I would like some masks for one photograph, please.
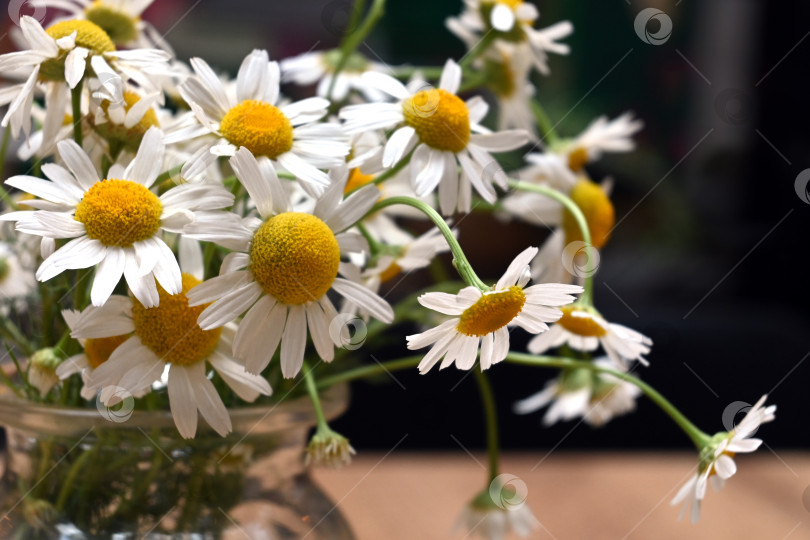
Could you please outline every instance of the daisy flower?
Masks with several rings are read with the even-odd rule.
[[[627,112],[612,120],[608,120],[607,116],[601,116],[590,123],[583,132],[572,139],[564,140],[551,148],[551,154],[566,162],[570,170],[576,173],[581,172],[587,163],[597,160],[605,153],[616,153],[629,152],[635,149],[635,143],[631,137],[643,128],[643,121],[634,118],[632,112]]]
[[[528,133],[518,130],[491,133],[479,123],[487,113],[488,107],[482,98],[477,96],[465,102],[456,95],[461,82],[462,70],[454,61],[448,60],[443,69],[439,88],[420,89],[413,92],[397,80],[385,74],[370,72],[363,75],[363,82],[397,99],[397,103],[371,103],[344,107],[340,112],[347,133],[354,133],[374,129],[395,129],[385,146],[382,164],[388,169],[413,150],[409,168],[414,191],[421,197],[431,193],[438,187],[439,206],[446,216],[456,211],[470,212],[472,187],[488,202],[495,203],[496,195],[492,182],[506,189],[508,179],[489,152],[503,152],[516,149],[528,142]]]
[[[294,377],[302,367],[308,330],[318,355],[327,363],[334,358],[334,346],[341,344],[328,328],[338,314],[327,294],[331,290],[364,307],[375,317],[385,322],[392,322],[393,311],[387,302],[363,286],[339,276],[341,247],[352,249],[356,243],[355,235],[343,232],[365,215],[378,199],[379,191],[373,186],[364,187],[342,201],[347,172],[344,167],[342,177],[337,177],[318,200],[312,213],[290,212],[290,202],[268,161],[260,162],[245,148],[237,151],[230,161],[232,168],[254,202],[262,220],[250,219],[244,221],[235,215],[213,215],[209,218],[198,219],[187,227],[186,233],[193,238],[220,243],[234,250],[223,263],[219,276],[208,280],[189,293],[190,305],[214,302],[200,314],[199,325],[206,330],[218,327],[246,312],[234,340],[233,356],[244,361],[249,372],[258,373],[266,368],[280,343],[282,375],[287,378]]]
[[[90,108],[88,118],[88,122],[97,136],[106,142],[110,153],[114,156],[122,149],[134,154],[137,151],[146,132],[152,127],[160,127],[156,105],[163,100],[161,92],[144,93],[138,92],[133,89],[127,89],[123,91],[121,101],[111,101],[106,99],[96,100],[90,100]]]
[[[183,273],[181,290],[174,295],[159,287],[159,304],[155,307],[147,307],[135,299],[123,298],[95,309],[95,317],[86,319],[74,327],[71,334],[74,338],[96,339],[128,334],[128,338],[114,349],[109,358],[87,374],[83,395],[100,393],[100,399],[108,407],[121,400],[122,389],[135,396],[147,393],[153,383],[160,381],[168,365],[168,375],[166,383],[171,411],[178,431],[185,438],[193,438],[197,429],[198,411],[212,428],[224,437],[232,428],[228,411],[207,374],[207,365],[211,366],[229,387],[244,401],[252,402],[260,395],[269,395],[273,392],[268,382],[260,376],[251,374],[230,356],[234,331],[232,326],[203,331],[196,322],[205,305],[189,306],[187,292],[201,282],[195,276]],[[126,301],[132,303],[129,310],[120,310],[120,304]]]
[[[148,307],[157,305],[158,293],[154,279],[170,294],[178,294],[181,286],[180,269],[174,255],[162,238],[163,231],[179,233],[194,216],[194,211],[219,209],[233,204],[233,196],[220,185],[183,184],[172,188],[159,197],[150,190],[163,165],[164,146],[160,141],[162,134],[157,128],[151,128],[144,136],[136,156],[126,168],[116,164],[110,168],[107,179],[102,180],[87,154],[74,141],[63,141],[58,144],[58,152],[68,169],[56,164],[42,165],[43,172],[51,181],[28,176],[16,176],[6,180],[6,184],[41,198],[25,203],[39,210],[14,212],[0,216],[2,220],[17,221],[17,231],[54,239],[72,239],[45,259],[36,272],[36,279],[46,281],[68,269],[79,269],[97,266],[91,293],[92,305],[100,306],[107,300],[123,275],[136,298]]]
[[[30,3],[36,7],[51,8],[68,11],[70,17],[76,19],[85,19],[97,25],[105,31],[116,45],[132,47],[152,47],[156,46],[171,53],[170,48],[158,31],[148,22],[141,19],[141,15],[155,0],[35,0]]]
[[[533,354],[540,354],[551,348],[567,345],[576,350],[588,352],[596,350],[600,344],[616,366],[623,368],[627,362],[635,360],[648,365],[643,355],[649,353],[652,342],[650,338],[625,326],[607,322],[593,307],[580,304],[573,304],[561,308],[562,316],[546,333],[534,337],[528,344],[528,350]]]
[[[550,405],[543,419],[543,424],[549,426],[560,420],[565,421],[580,417],[589,424],[596,427],[602,426],[614,417],[628,413],[635,409],[635,399],[641,394],[637,386],[605,373],[596,373],[587,369],[565,370],[556,380],[552,381],[541,391],[514,404],[514,411],[518,414],[528,414]],[[608,357],[600,357],[594,360],[595,365],[617,369]]]
[[[705,497],[707,484],[710,480],[713,486],[717,491],[724,486],[726,480],[736,473],[737,468],[733,458],[736,453],[750,453],[759,448],[763,440],[751,437],[761,425],[775,419],[776,405],[763,406],[767,396],[762,396],[733,430],[716,434],[701,451],[697,474],[688,480],[682,487],[670,503],[674,505],[684,503],[678,520],[682,519],[687,510],[690,510],[692,524],[699,520],[701,502]]]
[[[531,246],[518,255],[492,289],[483,292],[475,287],[466,287],[456,295],[435,292],[427,293],[419,297],[418,302],[425,307],[453,317],[440,325],[425,332],[407,337],[409,349],[416,350],[432,345],[431,349],[418,366],[420,373],[425,374],[444,356],[440,369],[444,369],[455,362],[457,368],[468,370],[474,366],[480,346],[480,363],[482,371],[505,359],[509,349],[509,332],[506,325],[515,324],[534,334],[549,330],[545,323],[558,320],[563,313],[557,308],[575,301],[572,295],[584,291],[577,285],[549,284],[539,284],[523,289],[529,280],[529,262],[537,253],[537,248]]]
[[[165,72],[169,55],[156,49],[137,49],[125,51],[118,51],[109,36],[97,25],[87,20],[66,20],[54,23],[46,31],[34,17],[24,16],[20,20],[20,28],[31,49],[0,55],[0,72],[16,74],[24,78],[25,82],[4,90],[0,98],[0,104],[10,103],[8,111],[0,124],[4,127],[10,124],[15,137],[23,130],[27,137],[30,133],[30,116],[36,82],[46,83],[46,104],[63,98],[64,82],[73,90],[84,77],[89,65],[95,75],[118,101],[124,79],[132,79],[142,87],[151,91],[157,90],[150,81],[149,74]],[[58,119],[50,121],[61,123],[64,117],[63,108],[55,107],[54,113]]]
[[[570,51],[568,45],[557,42],[573,33],[573,25],[568,21],[563,21],[542,29],[535,29],[533,26],[539,15],[536,7],[530,3],[519,0],[464,0],[465,7],[460,17],[448,18],[446,24],[448,29],[471,47],[492,31],[496,40],[516,44],[522,44],[530,47],[532,54],[532,63],[537,70],[544,75],[549,75],[548,58],[549,52],[566,56]]]
[[[203,129],[193,128],[170,136],[173,142],[207,133],[216,135],[218,139],[202,148],[184,167],[182,176],[191,176],[206,167],[219,156],[233,156],[239,148],[245,148],[258,158],[267,158],[274,167],[279,166],[298,177],[316,194],[329,184],[328,174],[320,170],[341,166],[349,150],[348,139],[338,124],[317,123],[327,112],[329,102],[322,98],[311,98],[285,105],[279,105],[279,65],[275,62],[269,62],[267,51],[255,50],[242,61],[237,77],[235,96],[229,93],[223,83],[203,60],[194,57],[190,62],[196,74],[179,85],[180,93],[194,112]]]
[[[323,98],[329,98],[327,94],[334,78],[334,73],[342,54],[340,50],[335,50],[309,52],[293,57],[285,59],[280,62],[282,77],[282,82],[293,82],[299,85],[309,85],[317,83],[316,96]],[[358,53],[352,53],[335,81],[332,96],[338,102],[345,100],[351,91],[360,91],[369,101],[379,101],[384,98],[379,91],[362,83],[362,74],[368,71],[383,72],[386,68],[381,64],[370,61]]]
[[[89,373],[108,360],[113,352],[131,336],[131,323],[125,319],[132,316],[132,302],[128,297],[113,295],[105,302],[103,310],[91,305],[81,312],[74,310],[62,310],[62,316],[71,332],[81,328],[91,328],[107,337],[93,338],[77,338],[82,348],[82,352],[67,358],[58,366],[55,373],[60,380],[64,380],[77,373],[80,373],[85,384],[80,392],[83,399],[90,400],[94,398],[95,393],[88,391],[87,383]]]

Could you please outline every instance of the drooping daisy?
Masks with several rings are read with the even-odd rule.
[[[120,335],[124,329],[130,336],[112,352],[108,359],[87,374],[84,390],[85,394],[93,395],[99,392],[101,401],[108,406],[115,405],[115,400],[120,398],[121,389],[135,396],[147,393],[153,383],[161,379],[167,365],[169,366],[167,386],[171,412],[178,430],[184,438],[193,438],[196,432],[198,411],[212,428],[223,437],[232,430],[228,411],[207,374],[207,365],[211,366],[229,387],[243,400],[251,403],[260,395],[270,395],[272,391],[268,382],[262,377],[248,373],[243,366],[230,356],[234,331],[233,326],[204,330],[197,325],[197,319],[205,305],[189,306],[187,292],[201,282],[191,274],[182,274],[182,289],[176,294],[170,294],[159,286],[160,299],[157,307],[148,308],[136,300],[123,299],[117,302],[130,301],[132,309],[123,311],[114,303],[95,308],[98,318],[104,316],[104,325],[90,320],[76,326],[71,334],[74,338],[97,339]]]
[[[164,147],[160,141],[163,134],[156,128],[151,128],[144,137],[136,156],[126,168],[116,165],[110,168],[107,179],[102,180],[87,154],[74,141],[63,141],[58,144],[58,151],[68,168],[53,164],[44,164],[41,168],[50,181],[28,176],[14,176],[5,183],[42,199],[27,201],[28,205],[39,210],[14,212],[4,215],[0,219],[17,221],[17,231],[55,239],[72,239],[44,260],[35,274],[38,280],[46,281],[68,269],[79,269],[97,266],[91,293],[91,302],[98,307],[107,300],[123,275],[136,298],[147,306],[157,306],[158,294],[154,279],[170,294],[178,294],[181,286],[180,269],[174,255],[162,238],[163,231],[179,233],[198,210],[215,210],[233,204],[233,196],[219,184],[184,184],[171,188],[159,197],[150,190],[163,166]]]
[[[446,22],[448,29],[471,47],[486,35],[493,31],[496,42],[502,41],[514,44],[523,44],[531,47],[533,64],[540,73],[548,75],[550,71],[548,65],[548,52],[567,56],[570,50],[568,45],[557,42],[573,33],[573,27],[569,21],[562,21],[542,29],[532,27],[539,16],[536,6],[521,0],[464,0],[465,6],[461,16],[448,18]]]
[[[576,369],[562,372],[556,380],[549,382],[543,390],[514,404],[514,411],[518,414],[528,414],[550,405],[543,419],[543,424],[549,426],[560,420],[566,421],[579,417],[592,426],[600,427],[614,417],[628,413],[635,409],[635,400],[641,392],[635,385],[619,379],[609,374],[597,373],[587,369]],[[616,369],[615,364],[606,357],[600,357],[594,360],[595,364]]]
[[[562,317],[545,333],[535,337],[528,343],[528,350],[534,354],[540,354],[545,351],[565,344],[577,350],[589,352],[597,349],[600,344],[616,366],[623,367],[630,361],[638,361],[645,365],[649,365],[643,355],[649,353],[652,341],[649,337],[622,325],[607,322],[593,307],[580,304],[574,304],[562,307]]]
[[[252,219],[243,221],[236,216],[219,215],[198,219],[187,227],[186,232],[190,237],[221,243],[234,250],[225,260],[219,276],[208,280],[189,293],[190,305],[214,302],[200,314],[200,326],[206,330],[218,327],[247,312],[239,327],[234,343],[234,357],[244,361],[249,372],[259,373],[267,366],[280,343],[282,373],[286,378],[294,377],[302,366],[308,329],[319,357],[328,362],[334,358],[334,346],[341,344],[328,328],[338,314],[326,293],[332,290],[366,308],[374,317],[390,323],[394,314],[388,303],[362,285],[339,277],[341,245],[355,246],[355,236],[343,232],[364,216],[380,196],[375,186],[365,186],[342,201],[347,174],[344,167],[342,177],[337,177],[318,200],[312,214],[290,211],[290,203],[274,171],[267,161],[260,162],[246,149],[239,149],[229,162],[254,203],[263,221]]]
[[[503,44],[495,47],[492,52],[483,58],[483,69],[490,74],[487,86],[498,100],[498,129],[503,130],[513,128],[522,129],[534,135],[536,131],[536,125],[531,108],[530,101],[535,91],[534,87],[529,81],[529,75],[531,67],[531,53],[525,47]]]
[[[342,54],[339,49],[325,51],[313,51],[282,60],[280,64],[282,76],[282,82],[293,82],[299,85],[308,85],[317,83],[316,96],[328,99],[328,92],[334,78],[334,73]],[[334,100],[340,102],[347,98],[351,90],[360,91],[369,101],[378,101],[384,99],[379,91],[362,83],[361,78],[363,73],[370,71],[382,72],[386,69],[384,65],[371,61],[357,53],[352,53],[335,81],[332,96]]]
[[[373,292],[377,293],[382,284],[391,280],[402,274],[417,270],[428,266],[438,254],[449,250],[449,246],[446,240],[437,228],[432,228],[422,235],[403,244],[386,246],[387,254],[379,255],[374,262],[373,266],[365,269],[362,273],[358,272],[356,276],[348,276],[349,278],[362,283]],[[346,301],[340,311],[344,313],[361,313],[366,320],[369,316],[362,305],[357,305],[350,301]]]
[[[171,53],[169,46],[157,30],[151,24],[141,18],[142,13],[152,4],[154,0],[34,0],[31,4],[35,6],[65,10],[75,19],[85,19],[97,25],[105,31],[116,45],[131,47],[158,47]]]
[[[505,488],[496,485],[497,478],[488,490],[481,493],[465,506],[454,526],[454,530],[459,532],[466,531],[465,537],[479,537],[489,540],[504,540],[514,534],[524,538],[529,537],[540,524],[523,498],[524,494],[518,493],[509,494],[500,492]]]
[[[672,505],[683,504],[679,520],[690,510],[692,523],[696,523],[699,519],[702,500],[705,498],[707,483],[711,482],[713,487],[718,490],[724,486],[726,480],[736,473],[737,468],[733,458],[736,453],[750,453],[759,448],[763,441],[752,437],[761,425],[775,419],[776,405],[763,406],[767,396],[762,396],[735,428],[728,432],[721,432],[712,437],[711,441],[701,450],[697,473],[684,484],[671,502]]]
[[[275,166],[280,166],[300,179],[317,194],[329,184],[328,174],[320,170],[341,166],[349,150],[348,139],[339,125],[318,122],[327,112],[329,102],[322,98],[309,98],[283,106],[279,106],[279,65],[275,62],[270,62],[266,51],[256,49],[242,61],[237,77],[235,96],[228,93],[224,84],[204,61],[195,57],[190,62],[196,74],[179,85],[180,92],[206,131],[220,138],[203,148],[183,167],[182,176],[192,176],[206,167],[219,156],[233,156],[239,148],[245,148],[258,158],[266,158]],[[172,141],[182,140],[183,136],[192,137],[200,135],[200,130],[194,129],[170,136]]]
[[[385,146],[383,161],[384,167],[391,167],[414,149],[409,166],[412,184],[416,194],[423,197],[438,188],[439,205],[445,215],[456,211],[469,212],[471,205],[472,186],[487,202],[494,203],[496,197],[493,182],[505,189],[508,179],[490,152],[503,152],[516,149],[528,142],[528,133],[520,130],[491,133],[479,123],[487,113],[488,107],[482,98],[474,97],[465,102],[456,95],[461,81],[462,70],[454,61],[448,60],[443,68],[439,89],[422,87],[413,92],[397,80],[385,74],[371,72],[363,75],[364,83],[374,87],[397,99],[397,103],[371,103],[344,107],[340,114],[347,132],[354,133],[372,129],[395,129]]]
[[[563,313],[556,307],[566,305],[574,301],[572,294],[580,293],[584,289],[575,285],[553,284],[539,284],[523,289],[530,279],[528,265],[537,252],[537,248],[531,246],[517,256],[494,287],[490,290],[483,292],[474,287],[466,287],[456,295],[434,292],[419,296],[419,303],[428,308],[453,317],[440,325],[425,332],[407,337],[409,349],[416,350],[431,345],[431,349],[419,365],[419,370],[423,375],[444,357],[440,369],[444,369],[455,362],[457,368],[468,370],[474,366],[480,346],[480,363],[482,371],[505,359],[509,349],[509,332],[506,325],[516,324],[532,334],[548,331],[548,326],[544,323],[558,320]]]
[[[156,49],[137,49],[119,52],[105,31],[88,20],[67,20],[54,23],[46,31],[34,17],[21,16],[20,27],[31,49],[0,55],[0,72],[20,75],[26,81],[3,91],[1,104],[10,103],[8,111],[0,124],[4,127],[10,124],[15,138],[22,129],[27,137],[30,133],[30,116],[36,82],[43,82],[46,87],[46,102],[55,102],[63,97],[65,83],[73,90],[84,77],[89,65],[96,77],[104,82],[104,86],[118,99],[124,80],[131,79],[147,90],[156,90],[148,74],[165,72],[169,55]],[[64,117],[63,108],[55,107],[56,120],[51,121],[60,125]]]
[[[30,364],[27,372],[28,382],[37,389],[42,397],[46,396],[49,392],[59,381],[59,379],[56,374],[56,370],[62,359],[56,353],[54,349],[49,347],[38,350],[31,355]]]

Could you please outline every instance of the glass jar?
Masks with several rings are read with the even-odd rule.
[[[278,404],[231,409],[233,432],[223,439],[201,421],[195,439],[182,440],[168,411],[127,411],[125,402],[117,411],[46,406],[17,399],[5,388],[0,388],[0,424],[6,428],[7,443],[0,487],[0,538],[9,539],[213,540],[352,539],[352,532],[338,509],[312,481],[302,461],[308,434],[316,419],[311,404],[306,397]],[[341,385],[323,394],[324,411],[330,419],[346,409],[348,391]]]

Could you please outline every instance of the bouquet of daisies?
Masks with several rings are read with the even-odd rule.
[[[305,390],[319,410],[320,393],[331,385],[400,369],[473,369],[486,406],[491,469],[481,492],[468,504],[461,522],[491,539],[511,530],[527,536],[537,523],[527,505],[504,505],[499,495],[496,416],[486,372],[514,363],[558,371],[536,395],[519,397],[514,409],[523,415],[545,407],[544,424],[578,418],[596,426],[633,410],[641,393],[659,405],[695,444],[700,458],[697,473],[674,498],[696,519],[709,480],[720,485],[736,471],[732,455],[755,450],[761,441],[750,437],[776,410],[759,401],[742,422],[712,436],[701,431],[663,396],[630,372],[647,365],[651,339],[599,314],[593,294],[593,275],[616,222],[609,183],[590,177],[587,166],[607,152],[630,152],[642,123],[629,112],[613,119],[599,117],[576,137],[562,138],[534,95],[533,80],[550,74],[548,54],[569,54],[564,39],[574,30],[568,21],[537,29],[538,11],[528,2],[465,0],[462,13],[446,24],[470,49],[462,59],[447,59],[442,66],[392,66],[367,59],[357,49],[383,15],[385,0],[355,1],[351,24],[338,49],[273,60],[264,49],[247,54],[234,78],[197,57],[183,63],[141,14],[150,1],[39,0],[35,5],[60,14],[46,24],[30,16],[19,18],[18,51],[0,55],[3,161],[13,140],[19,160],[31,166],[24,174],[3,178],[0,250],[0,335],[13,368],[0,375],[12,391],[30,400],[70,407],[116,406],[127,395],[139,409],[169,409],[180,437],[195,438],[199,418],[223,437],[232,430],[230,409],[290,397]],[[451,219],[478,210],[540,226],[537,241],[503,263],[498,280],[479,278],[463,251],[468,239],[453,228]],[[320,416],[305,457],[314,465],[348,464],[355,449]],[[432,267],[438,276],[447,252],[458,275],[390,304],[384,292],[410,272]],[[350,351],[372,346],[383,331],[400,337],[418,355],[376,363]],[[281,94],[282,83],[312,88],[315,95],[294,102]],[[531,333],[527,352],[511,349],[511,331]],[[522,165],[508,172],[498,160],[503,154]]]

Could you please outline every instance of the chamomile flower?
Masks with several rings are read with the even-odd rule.
[[[400,245],[385,246],[387,253],[377,257],[372,266],[355,276],[348,277],[362,283],[373,292],[377,293],[383,283],[387,282],[405,273],[427,267],[438,254],[449,250],[449,246],[446,240],[438,229],[432,228],[420,236]],[[344,313],[361,313],[367,320],[368,314],[361,305],[357,305],[350,301],[346,301],[340,310]]]
[[[155,0],[33,0],[32,5],[40,7],[51,8],[68,11],[71,17],[75,19],[84,19],[94,23],[104,30],[116,45],[131,47],[156,47],[172,52],[165,40],[149,22],[142,20],[141,15]]]
[[[54,349],[49,347],[38,350],[31,356],[28,372],[28,382],[38,390],[41,396],[46,396],[49,392],[59,381],[59,379],[56,374],[56,370],[62,359],[56,353]]]
[[[483,69],[489,74],[487,86],[497,99],[498,103],[498,130],[504,130],[512,128],[522,129],[534,135],[536,130],[536,126],[531,108],[530,101],[535,91],[534,87],[529,81],[529,75],[531,67],[530,52],[524,47],[507,44],[500,44],[493,48],[491,53],[486,55],[483,59]]]
[[[162,238],[163,231],[179,233],[185,225],[193,219],[195,211],[220,209],[233,203],[233,196],[220,185],[202,184],[185,184],[171,188],[159,197],[150,190],[163,166],[164,147],[160,141],[162,134],[157,128],[151,128],[144,136],[136,156],[126,168],[116,164],[110,168],[107,179],[102,180],[87,154],[74,141],[63,141],[58,144],[58,151],[68,168],[53,164],[46,164],[41,168],[50,181],[28,176],[14,176],[5,183],[42,199],[27,201],[28,205],[39,210],[14,212],[3,215],[0,219],[17,221],[17,231],[54,239],[72,239],[45,259],[36,272],[36,279],[46,281],[66,270],[97,267],[91,293],[92,305],[101,306],[109,297],[123,275],[136,298],[148,307],[157,305],[158,293],[154,279],[170,294],[178,294],[181,286],[180,269],[174,255]]]
[[[500,41],[525,45],[531,48],[533,65],[541,74],[548,75],[550,71],[548,65],[548,53],[567,55],[570,50],[568,45],[557,42],[573,33],[573,27],[569,21],[562,21],[542,29],[532,27],[539,16],[536,6],[521,0],[464,0],[464,10],[459,17],[446,19],[447,28],[471,47],[485,35],[493,31],[496,43]]]
[[[193,438],[196,432],[198,411],[216,432],[224,436],[232,430],[229,414],[207,373],[209,364],[241,399],[251,403],[260,395],[270,395],[272,391],[268,382],[260,376],[251,374],[230,356],[234,331],[232,326],[207,330],[201,329],[196,321],[205,305],[189,306],[187,292],[201,282],[195,276],[183,273],[181,291],[172,295],[159,286],[159,302],[157,306],[148,308],[135,299],[124,298],[95,309],[96,317],[74,327],[71,334],[74,338],[97,339],[129,334],[128,338],[114,349],[109,358],[87,374],[83,393],[91,395],[101,392],[100,399],[107,406],[114,405],[122,390],[134,395],[143,395],[149,391],[152,384],[161,379],[168,365],[168,375],[166,383],[171,410],[177,429],[184,438]],[[119,304],[125,301],[132,303],[130,310],[121,310]],[[97,320],[103,317],[104,322],[100,325]]]
[[[419,296],[419,303],[425,307],[453,317],[440,325],[425,332],[407,337],[409,349],[416,350],[431,345],[431,349],[418,366],[423,375],[444,357],[440,370],[454,363],[457,368],[468,370],[474,366],[480,346],[480,363],[482,371],[505,359],[509,349],[509,332],[506,325],[516,324],[532,334],[548,331],[548,326],[544,323],[558,320],[563,313],[556,307],[566,305],[574,301],[572,294],[580,293],[583,289],[577,285],[550,284],[539,284],[523,289],[529,280],[529,262],[537,253],[537,248],[531,246],[518,255],[492,289],[483,292],[474,287],[466,287],[456,295],[434,292]]]
[[[750,409],[742,420],[730,432],[721,432],[713,436],[710,441],[700,452],[698,472],[686,482],[671,501],[672,505],[684,503],[678,520],[682,519],[688,509],[691,514],[691,522],[696,523],[699,519],[701,503],[706,493],[707,483],[711,482],[713,487],[718,490],[724,486],[726,480],[736,473],[737,468],[733,458],[735,454],[754,452],[764,441],[751,437],[761,425],[775,419],[776,405],[763,406],[767,396],[762,396],[758,402]]]
[[[430,194],[438,187],[439,204],[442,212],[447,215],[456,211],[469,212],[471,206],[472,186],[487,202],[494,203],[497,198],[493,182],[505,189],[509,180],[489,152],[503,152],[516,149],[528,142],[528,133],[520,130],[492,133],[478,123],[486,116],[488,107],[481,97],[474,97],[465,102],[456,95],[461,81],[462,70],[454,61],[448,60],[443,69],[439,88],[423,88],[413,92],[397,80],[385,74],[371,72],[363,75],[364,83],[376,88],[397,99],[397,103],[371,103],[344,107],[340,112],[347,132],[352,133],[375,129],[395,129],[385,146],[382,164],[388,169],[413,150],[409,168],[414,191],[420,196]]]
[[[528,343],[528,350],[534,354],[540,354],[551,348],[567,345],[576,350],[589,352],[597,349],[600,345],[617,367],[624,367],[629,361],[638,361],[645,365],[649,365],[643,355],[649,353],[652,342],[647,336],[622,325],[607,322],[593,307],[580,304],[574,304],[562,307],[562,317],[545,333],[537,336]]]
[[[275,167],[279,166],[296,176],[315,193],[321,192],[329,183],[328,175],[320,170],[341,166],[349,150],[348,139],[339,124],[317,123],[327,112],[329,102],[322,98],[311,98],[285,105],[279,105],[279,65],[275,62],[270,62],[266,51],[255,50],[242,61],[237,77],[235,96],[228,92],[224,84],[204,61],[195,57],[190,62],[196,74],[179,85],[180,92],[193,111],[204,130],[192,129],[170,136],[174,142],[206,132],[217,136],[214,142],[202,148],[184,167],[182,176],[194,176],[197,170],[202,170],[219,156],[233,156],[239,148],[245,148],[258,158],[266,158]]]
[[[132,302],[128,297],[113,295],[106,302],[103,309],[90,305],[81,312],[74,310],[62,310],[62,316],[70,331],[81,328],[91,328],[107,337],[95,338],[77,338],[82,348],[82,352],[67,358],[56,368],[56,375],[60,380],[64,380],[77,373],[81,374],[84,384],[80,395],[87,400],[94,399],[94,393],[89,391],[86,385],[88,375],[96,368],[108,360],[114,350],[130,337],[131,329],[131,324],[125,320],[128,315],[131,319],[132,307]]]
[[[280,64],[282,76],[282,82],[293,82],[299,85],[308,85],[317,83],[316,96],[326,98],[333,79],[335,80],[332,98],[337,102],[345,100],[351,91],[360,91],[369,101],[378,101],[384,99],[379,91],[362,83],[362,74],[368,71],[382,72],[386,68],[381,64],[370,61],[358,53],[351,54],[343,68],[335,79],[334,74],[342,53],[337,49],[334,50],[309,52],[293,57],[282,60]]]
[[[170,55],[156,49],[141,49],[118,51],[109,36],[97,25],[87,20],[66,20],[58,22],[44,29],[37,20],[29,16],[23,16],[20,20],[21,31],[32,49],[0,55],[0,71],[20,75],[26,81],[2,92],[0,104],[10,103],[8,111],[0,124],[4,127],[10,124],[15,138],[22,129],[27,137],[30,133],[30,116],[36,82],[44,83],[46,87],[46,100],[62,99],[64,82],[71,89],[75,89],[88,70],[88,64],[97,78],[104,81],[104,85],[115,99],[119,98],[124,79],[132,79],[145,89],[156,90],[150,80],[149,73],[164,73]],[[61,123],[64,116],[63,108],[55,107],[56,120],[50,121]]]
[[[111,154],[116,154],[120,150],[126,150],[132,153],[136,152],[146,132],[152,127],[160,127],[156,106],[162,99],[162,94],[158,92],[144,94],[133,89],[125,89],[122,94],[122,99],[118,101],[111,101],[107,99],[90,100],[89,123],[97,136],[107,142]]]
[[[220,243],[234,250],[224,262],[219,276],[208,280],[189,293],[190,305],[214,302],[200,314],[199,323],[206,330],[218,327],[246,312],[235,337],[233,353],[237,359],[244,360],[249,372],[258,373],[265,369],[280,344],[282,375],[288,378],[294,377],[302,367],[308,329],[319,357],[328,362],[334,358],[334,345],[341,345],[339,333],[328,331],[338,312],[326,294],[331,290],[364,307],[375,317],[385,322],[391,322],[394,313],[388,303],[360,284],[339,277],[341,246],[355,247],[357,236],[343,232],[365,215],[380,196],[375,186],[365,186],[342,201],[347,174],[344,167],[342,177],[334,177],[332,183],[317,201],[312,213],[290,211],[290,202],[269,162],[258,162],[247,148],[237,151],[229,162],[253,201],[263,221],[252,219],[243,221],[235,215],[214,215],[200,218],[186,228],[186,234],[194,238]]]
[[[621,380],[609,374],[597,373],[584,368],[564,371],[557,379],[552,381],[541,391],[514,404],[514,411],[518,414],[529,414],[549,405],[548,409],[543,419],[543,424],[549,426],[560,420],[566,421],[579,417],[592,426],[600,427],[614,417],[628,413],[635,409],[635,400],[640,394],[640,390],[635,385]],[[607,357],[600,357],[594,360],[595,365],[617,369],[613,362]]]

